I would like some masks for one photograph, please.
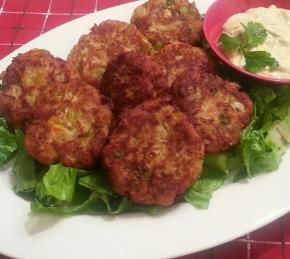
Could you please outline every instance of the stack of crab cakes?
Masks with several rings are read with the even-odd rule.
[[[135,9],[131,21],[153,45],[154,50],[149,58],[145,53],[124,53],[113,59],[109,64],[100,84],[102,92],[110,102],[116,116],[116,122],[102,155],[102,161],[113,187],[114,191],[121,195],[125,195],[137,203],[167,206],[173,203],[176,197],[184,192],[201,175],[204,155],[209,152],[217,152],[227,150],[239,143],[242,130],[249,124],[253,108],[251,101],[247,95],[241,92],[238,84],[226,81],[216,75],[217,70],[213,60],[198,44],[202,37],[201,32],[202,23],[200,15],[194,5],[185,0],[150,0]]]
[[[14,128],[20,127],[25,130],[25,145],[29,154],[41,163],[47,165],[59,162],[66,166],[81,168],[93,167],[99,160],[103,166],[115,192],[141,204],[155,204],[163,206],[169,206],[196,181],[202,172],[205,153],[224,151],[239,143],[242,130],[249,124],[253,108],[250,98],[241,91],[239,85],[222,79],[216,73],[215,63],[199,45],[202,38],[202,19],[195,6],[187,0],[150,0],[134,10],[130,23],[108,20],[93,26],[89,33],[81,37],[68,56],[67,62],[54,57],[45,50],[34,50],[16,57],[3,75],[4,90],[0,90],[0,113],[5,116]]]

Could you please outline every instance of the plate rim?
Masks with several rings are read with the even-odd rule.
[[[0,60],[0,65],[9,61],[12,57],[21,52],[28,47],[35,44],[39,39],[45,35],[45,37],[49,37],[51,33],[51,35],[56,31],[61,30],[69,24],[79,23],[82,19],[84,20],[89,18],[87,17],[94,17],[101,14],[105,15],[115,9],[127,7],[133,8],[133,7],[138,5],[146,0],[140,0],[142,1],[137,1],[116,6],[92,13],[63,24],[40,36],[25,44]],[[250,226],[242,232],[236,233],[236,235],[229,236],[224,238],[217,242],[213,245],[211,244],[207,244],[202,247],[196,250],[190,248],[182,253],[178,252],[175,254],[171,254],[172,257],[187,255],[193,253],[199,252],[204,250],[218,246],[229,241],[237,238],[246,234],[262,227],[277,219],[286,214],[290,211],[290,201],[287,207],[282,208],[273,215],[269,216],[265,221],[265,219],[261,222],[257,224],[248,225]],[[5,252],[4,255],[15,257],[15,255]],[[198,2],[203,0],[197,0]]]

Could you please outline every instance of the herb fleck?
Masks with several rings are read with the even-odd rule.
[[[116,152],[113,153],[113,158],[115,159],[119,159],[123,158],[124,154],[121,152],[116,151]]]
[[[96,70],[96,74],[99,76],[101,76],[105,73],[106,69],[101,67],[102,68],[97,68]]]

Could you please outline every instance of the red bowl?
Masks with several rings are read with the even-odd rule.
[[[268,7],[273,4],[280,8],[290,9],[290,0],[216,0],[209,8],[206,13],[203,26],[205,37],[213,51],[227,64],[231,67],[240,72],[251,77],[261,80],[273,83],[286,84],[290,84],[290,79],[276,79],[253,74],[235,65],[228,60],[221,51],[218,45],[218,41],[221,34],[223,30],[223,26],[227,19],[234,14],[244,12],[251,8],[264,7]]]

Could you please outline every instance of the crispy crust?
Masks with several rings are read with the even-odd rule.
[[[115,111],[119,113],[125,109],[133,107],[147,100],[158,98],[164,96],[169,93],[169,88],[166,69],[162,67],[154,61],[153,57],[148,56],[142,53],[128,52],[120,55],[112,62],[108,66],[107,70],[104,75],[101,86],[101,89],[104,95],[111,99]]]
[[[171,42],[177,41],[193,45],[197,44],[201,37],[202,31],[202,21],[199,13],[195,5],[188,2],[188,0],[150,0],[135,9],[131,21],[149,40],[154,46],[164,46]]]
[[[166,99],[157,99],[148,101],[122,114],[118,124],[111,136],[108,145],[104,148],[103,155],[103,164],[106,169],[112,183],[114,191],[121,195],[127,195],[135,202],[143,204],[157,204],[163,206],[171,205],[174,201],[176,196],[183,193],[198,177],[201,173],[204,154],[204,145],[202,140],[198,134],[187,120],[186,116],[168,103]]]
[[[249,123],[253,109],[253,105],[250,99],[247,95],[239,90],[240,86],[236,83],[223,80],[220,77],[202,72],[192,71],[192,72],[182,74],[176,81],[172,88],[174,96],[174,102],[179,106],[182,111],[186,113],[191,123],[204,139],[205,141],[206,152],[215,152],[227,150],[233,146],[239,143],[242,131]]]
[[[29,126],[26,131],[25,146],[31,156],[43,164],[51,164],[59,162],[66,166],[81,168],[85,168],[94,165],[96,159],[99,155],[108,135],[112,116],[111,112],[107,105],[103,104],[98,90],[91,86],[78,81],[73,81],[68,84],[64,84],[52,85],[46,88],[37,102],[35,108],[34,118],[35,124]]]
[[[211,73],[215,73],[215,66],[213,62],[206,53],[203,49],[185,44],[181,43],[172,43],[164,47],[155,57],[157,62],[163,66],[165,66],[168,72],[169,84],[172,85],[178,76],[184,72],[188,70],[192,70],[203,71]]]
[[[98,85],[109,62],[123,52],[132,51],[148,53],[152,47],[145,37],[140,33],[134,25],[123,22],[110,20],[106,20],[100,24],[93,27],[90,33],[81,37],[78,43],[71,51],[68,57],[68,62],[72,64],[79,72],[83,80],[91,84],[98,86]]]
[[[53,57],[48,51],[39,49],[34,49],[19,55],[13,59],[12,64],[10,64],[2,76],[2,81],[4,85],[4,90],[0,91],[0,114],[6,117],[10,125],[16,128],[25,128],[25,125],[31,120],[32,114],[31,112],[39,95],[46,87],[52,83],[59,82],[65,83],[70,81],[72,79],[78,78],[78,73],[64,61],[58,58]]]

